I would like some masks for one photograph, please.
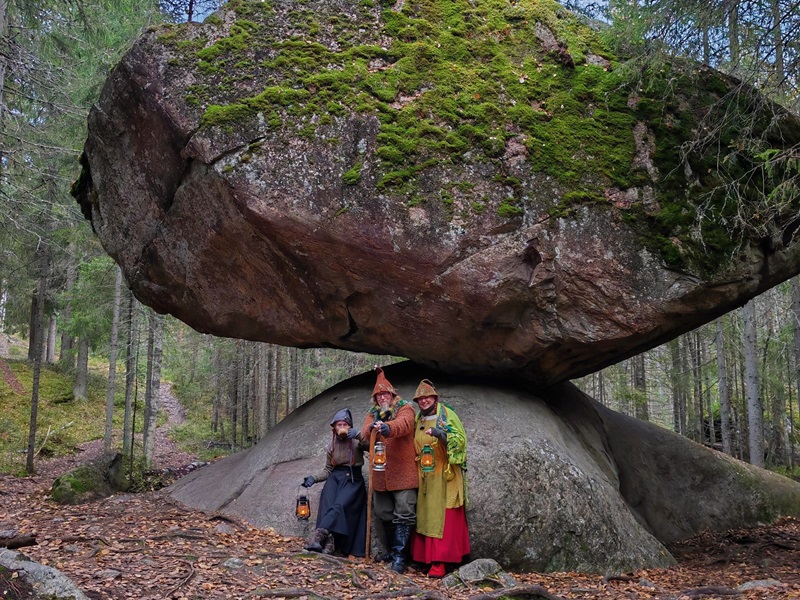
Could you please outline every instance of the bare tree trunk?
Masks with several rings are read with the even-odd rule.
[[[26,457],[26,471],[30,474],[34,473],[35,443],[36,439],[42,358],[42,349],[44,338],[44,300],[47,290],[47,283],[49,267],[49,257],[46,248],[41,259],[43,263],[37,285],[37,295],[40,300],[37,304],[37,308],[33,325],[33,338],[32,342],[33,352],[33,375],[31,405],[28,442]]]
[[[134,391],[137,376],[138,356],[138,315],[136,309],[136,300],[133,293],[128,291],[128,333],[126,343],[126,358],[125,403],[123,429],[123,453],[126,457],[130,452],[133,446],[132,407],[136,400]]]
[[[273,400],[276,404],[276,422],[277,424],[286,413],[281,414],[281,408],[283,404],[284,397],[283,388],[282,356],[283,347],[275,345],[274,348],[275,357],[274,364],[274,377],[273,381],[274,389],[274,393]]]
[[[41,361],[42,355],[41,348],[36,346],[36,325],[41,303],[42,316],[44,313],[44,303],[38,296],[39,291],[38,286],[33,292],[31,299],[30,318],[28,332],[28,353],[27,357],[29,362],[33,363],[36,357],[36,353],[38,350],[38,357]]]
[[[598,400],[605,405],[607,401],[606,395],[605,378],[604,371],[597,372],[597,388]]]
[[[228,366],[226,370],[226,412],[230,426],[230,440],[234,451],[238,447],[239,425],[238,402],[238,379],[240,359],[240,353],[241,339],[234,342],[233,352],[228,362]]]
[[[646,380],[645,361],[645,355],[642,353],[632,358],[633,381],[635,403],[634,409],[636,418],[645,421],[649,421],[649,410]]]
[[[104,451],[110,451],[112,446],[113,428],[113,413],[116,389],[116,367],[117,359],[120,315],[122,288],[122,273],[120,268],[116,265],[115,270],[116,271],[114,301],[112,312],[112,319],[109,348],[109,366],[105,412]]]
[[[78,350],[76,370],[75,383],[73,390],[73,397],[77,400],[87,400],[88,396],[88,368],[89,340],[84,336],[80,336],[78,343]]]
[[[6,321],[5,317],[6,313],[7,293],[5,290],[7,283],[7,279],[0,279],[0,332],[4,332],[6,329]]]
[[[219,418],[221,399],[221,370],[222,368],[219,343],[215,343],[212,352],[212,386],[213,390],[212,411],[211,426],[212,432],[216,433],[219,425]]]
[[[673,417],[673,428],[674,432],[682,435],[686,434],[682,428],[681,385],[682,383],[680,375],[681,365],[679,337],[668,342],[668,346],[670,353],[670,383],[672,399]]]
[[[4,89],[5,75],[8,63],[8,56],[6,52],[0,52],[0,130],[4,125],[6,111]],[[0,0],[0,39],[6,39],[7,33],[7,11],[8,7],[7,0]],[[4,158],[4,153],[0,150],[0,165]]]
[[[738,431],[739,445],[739,454],[738,459],[747,461],[749,438],[749,430],[748,421],[746,418],[747,412],[747,395],[745,379],[745,368],[743,358],[738,365],[737,371],[738,377],[736,378],[737,386],[737,397],[739,400],[739,427]],[[744,344],[742,340],[742,348]]]
[[[247,352],[247,342],[240,341],[237,354],[238,356],[236,372],[236,413],[238,418],[240,434],[238,446],[241,448],[246,448],[247,426],[246,392]]]
[[[782,24],[780,3],[779,0],[771,0],[770,2],[772,11],[773,23],[772,29],[774,49],[774,66],[776,83],[775,88],[776,92],[782,97],[785,90],[785,79],[786,75],[784,65],[784,47],[782,35]]]
[[[63,369],[69,372],[73,371],[75,367],[75,358],[73,350],[74,344],[74,338],[66,332],[62,332],[61,337],[61,343],[59,361]],[[70,241],[68,253],[69,256],[66,269],[65,290],[68,294],[72,289],[76,280],[76,267],[73,259],[75,243]],[[64,305],[62,317],[63,317],[62,326],[70,322],[72,314],[72,307],[70,301]]]
[[[270,428],[270,408],[268,400],[269,396],[269,344],[259,343],[258,380],[258,385],[257,400],[259,408],[259,437],[263,437]]]
[[[704,443],[704,422],[702,392],[702,382],[700,374],[700,361],[698,348],[699,342],[697,331],[687,334],[692,365],[691,370],[693,387],[692,404],[695,411],[693,420],[695,424],[691,438],[700,443]]]
[[[793,424],[794,416],[793,399],[794,395],[792,371],[792,366],[791,362],[787,360],[786,364],[787,370],[787,391],[788,427],[784,427],[784,445],[787,455],[787,464],[790,470],[794,470],[794,428]]]
[[[770,433],[770,440],[768,446],[769,465],[773,466],[781,466],[787,463],[785,455],[784,436],[784,421],[786,413],[785,390],[783,382],[779,382],[771,396],[770,407],[770,418],[771,422]]]
[[[150,320],[150,333],[148,339],[148,359],[147,378],[145,398],[145,414],[143,440],[143,450],[145,465],[149,467],[152,465],[155,454],[156,431],[159,406],[160,379],[162,352],[163,322],[164,316],[153,313]]]
[[[757,336],[754,300],[749,300],[742,309],[744,332],[745,380],[748,412],[749,446],[749,462],[754,465],[764,467],[764,450],[763,411],[759,380],[757,355]]]
[[[47,342],[44,354],[44,360],[46,363],[51,365],[55,363],[55,351],[57,331],[57,322],[55,314],[51,314],[49,318],[49,322],[47,338]]]
[[[762,368],[760,373],[762,389],[760,397],[768,400],[763,409],[769,410],[770,419],[766,436],[766,455],[765,464],[773,466],[784,464],[783,427],[783,421],[785,417],[785,391],[782,379],[783,369],[778,367],[774,357],[771,357],[770,349],[780,327],[776,313],[777,300],[774,289],[764,294],[764,319],[766,323],[766,337],[763,347]]]
[[[739,37],[739,4],[738,0],[730,0],[728,11],[728,33],[730,58],[733,75],[738,72],[740,55],[739,50],[740,46]]]
[[[269,416],[269,424],[270,428],[274,427],[278,421],[278,413],[276,397],[277,391],[277,387],[275,382],[276,378],[276,370],[275,366],[276,358],[276,347],[271,344],[267,344],[268,360],[268,379],[266,391],[267,391],[267,396]]]
[[[710,57],[710,53],[709,28],[707,24],[702,24],[702,40],[703,56],[702,60],[705,65],[710,65],[711,62]]]
[[[716,333],[717,369],[719,382],[718,387],[720,407],[721,431],[722,444],[723,452],[729,455],[732,455],[730,424],[730,400],[728,384],[727,363],[724,347],[724,330],[722,317],[716,319]]]
[[[707,413],[709,422],[709,444],[713,446],[717,443],[716,428],[716,422],[713,409],[711,390],[711,385],[709,380],[708,371],[704,367],[706,364],[706,359],[705,344],[703,338],[701,329],[697,331],[698,339],[698,350],[700,365],[701,380],[703,383],[703,399],[705,402],[705,409]]]
[[[796,276],[791,281],[791,288],[792,300],[791,307],[793,318],[794,363],[795,369],[795,381],[798,397],[798,405],[800,408],[800,276]],[[792,464],[794,460],[794,441],[795,437],[794,424],[794,418],[792,412],[792,404],[790,399],[789,410],[790,408],[790,436],[791,446],[790,453]]]

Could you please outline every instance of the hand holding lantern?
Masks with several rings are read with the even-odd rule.
[[[379,441],[374,444],[373,463],[372,467],[374,471],[385,471],[386,465],[386,448],[384,442]]]
[[[425,444],[421,451],[420,456],[420,460],[421,470],[424,472],[430,472],[434,471],[435,465],[435,459],[433,450],[429,444]]]

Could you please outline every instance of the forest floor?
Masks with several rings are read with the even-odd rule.
[[[220,515],[189,508],[172,501],[163,490],[139,494],[120,494],[92,503],[65,507],[52,502],[48,496],[54,478],[99,453],[102,440],[82,445],[73,457],[39,461],[36,476],[22,478],[0,475],[0,528],[36,535],[36,545],[19,549],[31,559],[63,571],[90,599],[236,599],[257,597],[343,600],[393,598],[462,599],[497,598],[500,593],[477,587],[466,590],[449,590],[413,566],[404,576],[394,573],[385,565],[350,557],[327,556],[303,551],[303,539],[278,535]],[[655,600],[684,600],[689,598],[800,599],[800,519],[784,519],[770,526],[718,533],[705,533],[669,548],[679,563],[674,568],[645,570],[613,578],[576,573],[510,574],[518,580],[518,591],[506,590],[505,597]],[[165,385],[161,402],[170,418],[159,430],[155,466],[179,468],[191,463],[195,458],[178,450],[168,435],[169,429],[183,418],[179,403]],[[0,598],[30,598],[30,591],[19,578],[4,577],[0,571]],[[737,586],[756,581],[754,588],[742,591]]]

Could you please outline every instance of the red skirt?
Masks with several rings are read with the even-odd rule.
[[[464,557],[470,553],[470,543],[464,507],[446,509],[442,540],[415,533],[412,544],[412,557],[414,561],[424,563],[444,562],[451,563],[460,563]]]

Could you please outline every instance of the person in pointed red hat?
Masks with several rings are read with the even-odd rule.
[[[386,449],[386,467],[384,471],[371,471],[373,495],[372,504],[375,514],[382,522],[390,551],[377,557],[378,561],[392,562],[391,568],[398,573],[405,572],[411,535],[416,519],[416,509],[418,478],[415,460],[414,433],[415,409],[400,397],[380,367],[376,367],[377,379],[372,394],[373,405],[366,415],[360,437],[369,441],[372,429],[377,431],[376,441],[383,441]]]

